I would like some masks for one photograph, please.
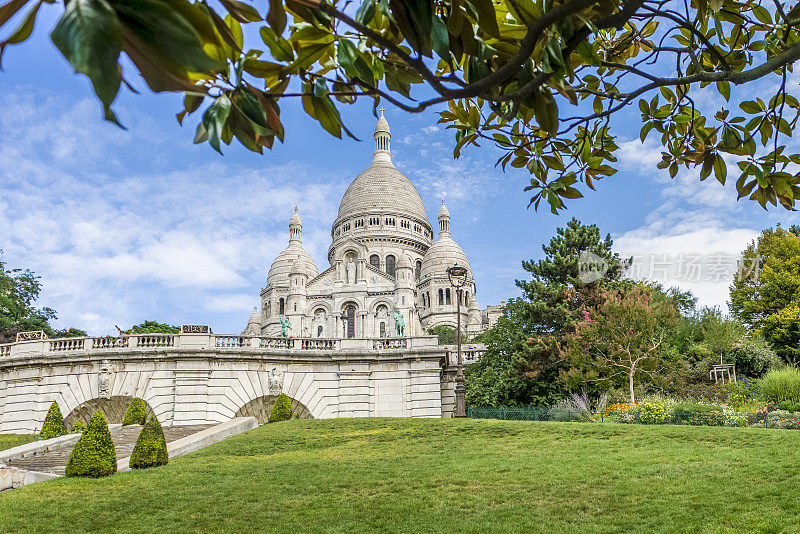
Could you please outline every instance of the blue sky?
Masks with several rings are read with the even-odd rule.
[[[169,322],[211,324],[216,333],[240,332],[256,303],[271,262],[288,240],[288,220],[296,204],[303,219],[304,245],[323,271],[332,222],[347,184],[371,162],[374,119],[367,103],[342,110],[345,121],[362,142],[332,138],[292,103],[284,106],[287,141],[262,157],[233,144],[222,157],[206,145],[192,145],[196,116],[179,126],[173,116],[180,108],[180,95],[152,94],[139,82],[140,95],[123,92],[115,108],[127,131],[101,121],[101,110],[86,79],[76,75],[47,39],[57,9],[43,9],[33,41],[6,49],[0,85],[0,248],[9,267],[27,267],[41,275],[44,288],[39,304],[59,311],[58,327],[74,326],[102,335],[147,319]],[[435,111],[411,116],[387,105],[395,165],[417,185],[434,226],[441,197],[445,197],[453,219],[452,233],[469,257],[478,286],[478,300],[481,307],[519,294],[513,280],[524,276],[520,260],[542,257],[541,245],[573,215],[612,234],[619,252],[636,257],[641,274],[694,291],[703,304],[725,306],[732,261],[766,225],[800,223],[800,217],[777,207],[766,212],[754,203],[736,200],[732,182],[726,189],[711,179],[701,183],[696,173],[682,170],[674,180],[655,168],[661,149],[653,142],[639,143],[636,111],[616,124],[621,146],[619,173],[557,215],[527,208],[528,173],[509,168],[507,174],[493,166],[499,152],[490,147],[464,150],[459,160],[452,159],[452,134],[438,126]],[[704,265],[701,277],[675,272],[689,260]]]

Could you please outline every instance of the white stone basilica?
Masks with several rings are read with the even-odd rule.
[[[337,217],[332,226],[328,260],[331,266],[320,273],[313,259],[303,248],[301,238],[302,222],[296,207],[289,224],[289,245],[276,258],[269,269],[266,286],[261,293],[261,313],[254,309],[243,335],[277,336],[280,332],[282,316],[290,322],[289,336],[307,338],[380,338],[396,336],[394,312],[402,313],[403,337],[425,335],[428,329],[441,325],[456,326],[457,316],[456,293],[449,281],[446,269],[457,264],[469,270],[461,304],[462,326],[468,334],[476,334],[489,327],[488,313],[479,311],[476,299],[476,286],[466,255],[451,236],[450,214],[443,202],[438,215],[438,236],[436,240],[420,195],[410,180],[393,166],[390,149],[391,132],[382,110],[375,129],[375,149],[373,163],[353,180],[342,198]]]

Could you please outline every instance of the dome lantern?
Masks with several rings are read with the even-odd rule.
[[[439,231],[440,235],[444,234],[449,235],[450,231],[450,216],[449,211],[446,206],[443,198],[442,200],[442,205],[439,211],[438,217],[439,225]]]
[[[297,207],[295,205],[295,210],[290,220],[289,226],[290,232],[290,241],[301,241],[301,237],[302,223],[301,219],[299,215]]]
[[[385,108],[380,108],[381,115],[376,124],[374,136],[375,142],[374,162],[387,163],[391,164],[390,140],[391,136],[389,125],[384,116]]]

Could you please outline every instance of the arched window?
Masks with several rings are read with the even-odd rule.
[[[447,305],[450,305],[451,303],[451,297],[450,288],[447,288],[445,291],[445,300]]]
[[[279,315],[284,315],[285,313],[285,302],[284,298],[280,298],[279,301]]]
[[[297,305],[295,302],[294,307],[294,312],[297,312]]]
[[[464,292],[464,306],[468,306],[469,300],[469,294],[468,292]]]
[[[370,265],[376,269],[380,269],[380,259],[378,255],[374,254],[370,256],[369,261]]]
[[[430,293],[428,292],[426,293],[427,299],[428,307],[431,307],[431,300]]]
[[[268,301],[266,304],[266,309],[265,314],[267,318],[271,317],[271,302]]]
[[[379,337],[384,338],[382,337],[386,337],[386,323],[384,322],[380,322],[379,331]]]
[[[317,337],[321,337],[323,333],[323,326],[319,325],[317,329]]]
[[[426,297],[424,293],[422,295],[422,304],[423,308],[426,308]]]
[[[346,331],[346,338],[355,338],[355,306],[352,305],[347,307],[345,311]]]
[[[444,304],[443,294],[443,290],[440,288],[438,291],[438,305],[441,306]]]
[[[415,280],[418,281],[420,280],[422,263],[420,260],[417,260],[415,267]]]
[[[396,260],[395,256],[391,255],[387,255],[386,260],[386,273],[394,277],[395,273]]]

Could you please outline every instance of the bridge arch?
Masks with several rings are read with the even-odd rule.
[[[80,421],[87,425],[95,411],[100,411],[106,419],[109,424],[117,424],[122,423],[125,413],[127,409],[134,397],[128,396],[112,396],[107,398],[103,397],[94,398],[84,402],[75,408],[65,417],[65,423],[68,429],[76,422]],[[150,405],[145,400],[145,407],[148,419],[154,415],[154,411]]]
[[[259,425],[267,423],[274,404],[278,397],[277,395],[265,395],[253,399],[248,402],[237,411],[234,417],[246,417],[251,416],[256,418]],[[309,419],[314,418],[310,410],[303,404],[299,401],[290,397],[292,413],[293,418]]]

